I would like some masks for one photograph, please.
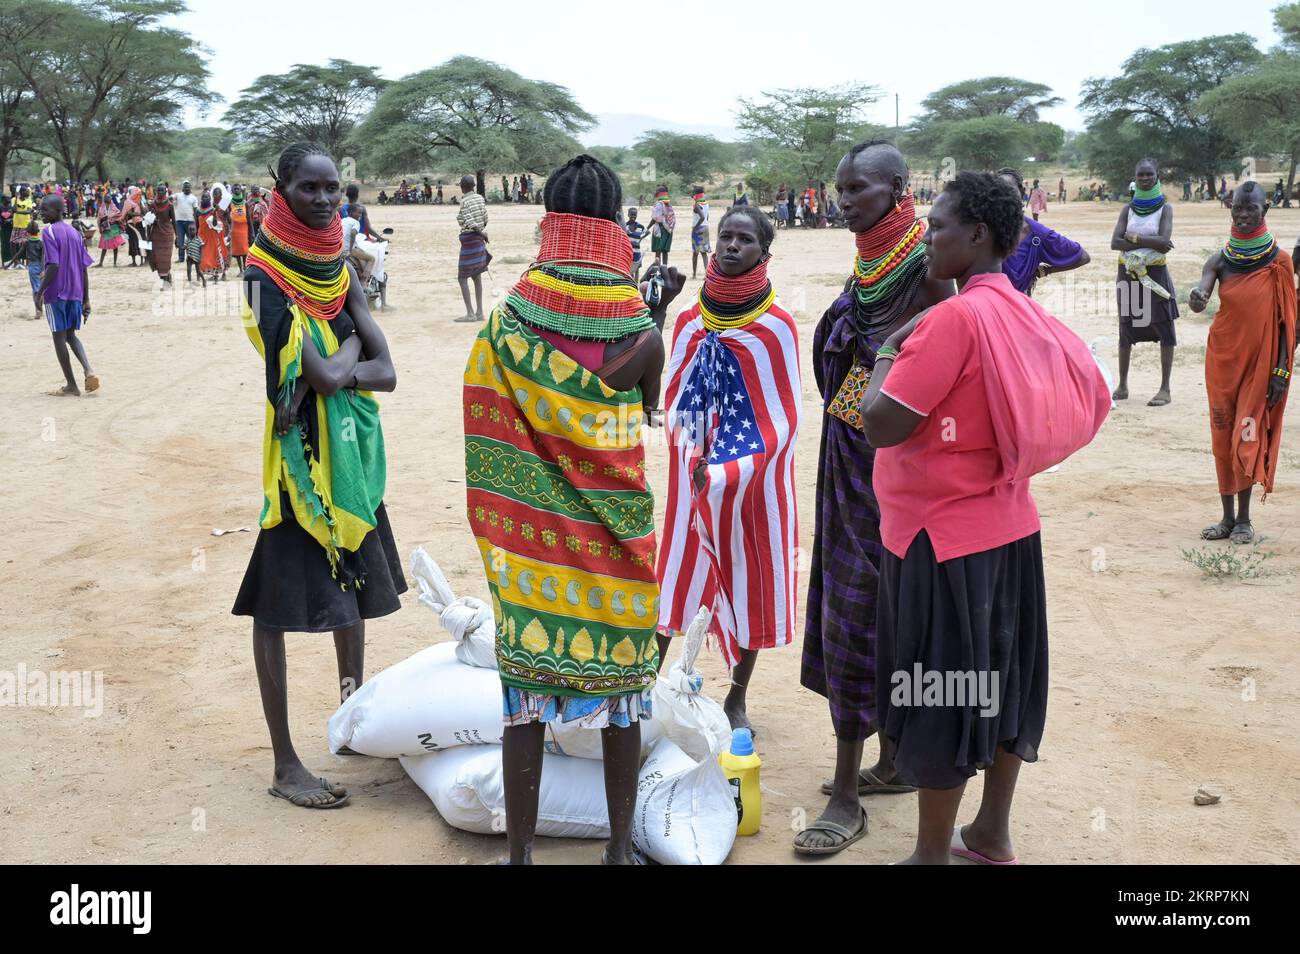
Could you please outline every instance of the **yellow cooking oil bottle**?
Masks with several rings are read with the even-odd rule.
[[[733,729],[730,749],[719,756],[719,763],[731,787],[736,804],[738,820],[737,835],[752,835],[758,832],[761,820],[762,800],[759,779],[761,760],[754,752],[753,739],[751,729],[742,727]]]

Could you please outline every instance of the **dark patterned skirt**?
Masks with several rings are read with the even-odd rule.
[[[871,484],[874,454],[863,433],[834,416],[824,415],[817,481],[815,526],[802,655],[801,685],[828,698],[834,733],[840,741],[864,741],[876,732],[876,605],[882,547],[879,532],[879,512]]]
[[[469,231],[460,233],[460,240],[461,246],[458,263],[458,278],[470,278],[486,272],[492,258],[487,248],[487,241],[481,233]]]
[[[1176,299],[1176,291],[1167,267],[1162,264],[1148,268],[1148,276],[1169,293],[1169,298],[1163,298],[1129,276],[1125,267],[1120,263],[1117,273],[1117,299],[1120,345],[1125,346],[1143,342],[1158,342],[1163,346],[1176,346],[1176,335],[1174,321],[1179,315]]]
[[[1030,762],[1036,761],[1046,719],[1048,683],[1048,637],[1041,539],[1039,532],[997,548],[938,563],[927,532],[920,532],[902,560],[885,550],[880,578],[877,655],[877,694],[881,731],[898,745],[895,760],[900,776],[910,784],[929,789],[952,789],[991,764],[1000,748]]]
[[[326,550],[294,520],[287,495],[282,493],[281,507],[286,518],[274,528],[260,531],[231,614],[252,617],[265,628],[296,632],[327,632],[349,627],[361,621],[391,614],[401,607],[399,595],[407,589],[398,552],[384,505],[377,507],[375,529],[366,535],[359,552],[365,566],[364,584],[343,589],[332,575]]]

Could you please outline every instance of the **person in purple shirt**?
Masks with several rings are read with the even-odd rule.
[[[1090,263],[1090,255],[1080,245],[1034,219],[1026,217],[1017,247],[1003,262],[1003,271],[1016,289],[1027,295],[1031,295],[1036,281],[1049,274],[1077,269]],[[1023,193],[1023,183],[1018,172],[1005,167],[996,174],[1019,191]]]
[[[65,387],[50,393],[56,396],[80,396],[73,373],[69,353],[69,348],[83,367],[87,393],[97,390],[100,383],[90,365],[83,345],[76,333],[90,314],[90,306],[87,271],[93,260],[86,251],[82,235],[64,220],[64,198],[55,194],[48,194],[42,200],[41,213],[48,224],[42,234],[44,265],[37,294],[43,297],[45,316],[53,336],[55,351],[66,381]]]

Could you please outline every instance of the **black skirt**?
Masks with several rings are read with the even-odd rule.
[[[1036,761],[1045,723],[1048,686],[1048,647],[1044,575],[1039,532],[997,548],[938,563],[928,533],[921,531],[902,560],[887,551],[883,555],[879,592],[876,692],[881,731],[898,745],[895,760],[902,779],[923,789],[955,788],[994,761],[998,746],[1028,762]]]
[[[1162,298],[1130,276],[1121,263],[1117,272],[1117,303],[1119,314],[1119,336],[1122,347],[1144,342],[1158,342],[1163,346],[1176,347],[1175,319],[1179,316],[1175,288],[1166,265],[1149,266],[1148,277],[1169,293],[1169,298]]]
[[[232,612],[235,616],[252,616],[258,624],[266,628],[297,632],[326,632],[349,627],[362,620],[386,616],[400,608],[399,595],[407,589],[398,552],[384,505],[377,507],[375,529],[366,535],[359,552],[365,566],[364,584],[343,590],[334,578],[325,549],[295,521],[287,495],[282,493],[281,506],[286,518],[274,528],[260,531]]]

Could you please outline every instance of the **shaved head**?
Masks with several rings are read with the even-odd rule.
[[[908,167],[902,154],[892,143],[882,140],[869,140],[852,147],[847,156],[862,169],[886,179],[897,177],[905,183],[908,179]]]

